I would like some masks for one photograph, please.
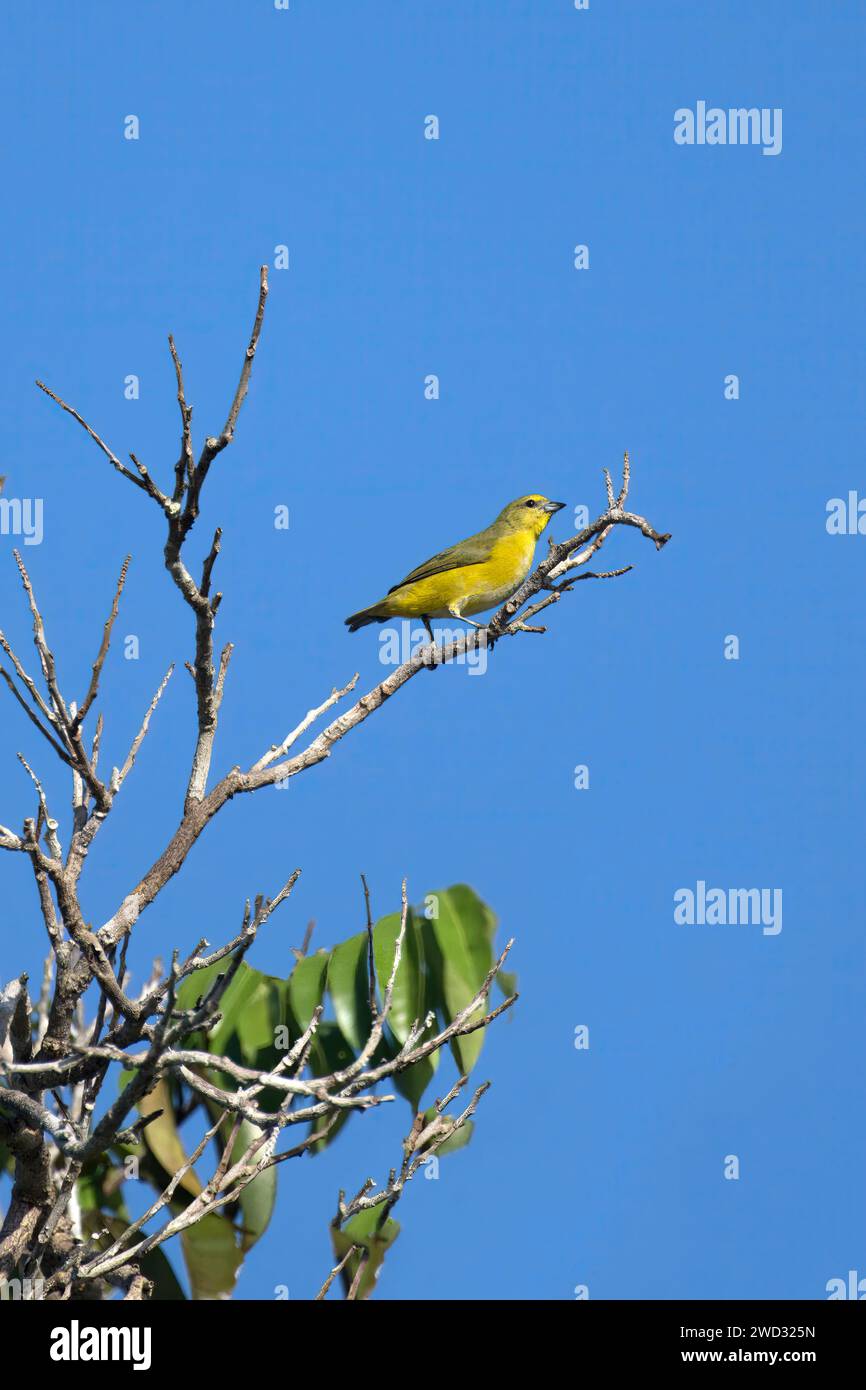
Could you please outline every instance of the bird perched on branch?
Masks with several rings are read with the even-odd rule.
[[[552,515],[566,505],[537,494],[529,494],[509,503],[487,528],[435,555],[412,571],[380,601],[344,620],[351,633],[368,624],[394,617],[422,619],[430,633],[430,618],[450,616],[480,628],[469,616],[495,607],[504,602],[518,589],[530,571],[537,541]]]

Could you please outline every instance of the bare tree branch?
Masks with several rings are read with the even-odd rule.
[[[113,467],[136,486],[146,491],[146,486],[143,480],[128,469],[77,411],[60,398],[41,381],[37,379],[35,384],[67,413],[78,422],[105,455]]]
[[[87,921],[78,891],[88,852],[134,765],[174,667],[163,676],[128,752],[106,779],[98,773],[105,728],[101,713],[85,746],[84,725],[97,700],[131,559],[124,559],[82,704],[66,699],[29,574],[18,551],[15,556],[29,607],[44,694],[0,632],[0,645],[11,663],[0,674],[15,699],[72,776],[70,849],[63,863],[59,822],[51,816],[43,783],[23,755],[18,755],[36,790],[36,815],[24,819],[21,833],[0,825],[0,848],[28,855],[51,951],[33,1026],[25,982],[19,982],[0,1060],[0,1130],[17,1163],[12,1199],[0,1233],[0,1277],[25,1254],[48,1274],[48,1286],[60,1296],[96,1280],[109,1280],[131,1301],[148,1295],[135,1261],[208,1215],[236,1202],[246,1186],[271,1168],[314,1149],[344,1116],[394,1101],[375,1089],[455,1040],[486,1028],[515,1003],[516,994],[491,1009],[489,991],[513,944],[509,941],[471,1000],[447,1024],[437,1025],[433,1014],[413,1020],[399,1048],[382,1048],[410,921],[405,880],[392,966],[378,1002],[369,889],[365,879],[370,1027],[351,1062],[328,1075],[316,1075],[310,1061],[322,1017],[322,1004],[281,1060],[265,1071],[194,1045],[218,1024],[221,1004],[262,927],[293,889],[298,870],[272,900],[257,896],[233,939],[213,951],[203,938],[182,962],[176,952],[167,973],[157,968],[132,997],[126,970],[131,928],[182,865],[205,828],[231,798],[281,782],[328,759],[335,747],[432,661],[442,665],[509,635],[545,632],[531,620],[585,579],[621,577],[632,565],[596,572],[585,567],[619,525],[635,529],[661,549],[670,538],[627,509],[631,467],[626,453],[619,493],[605,468],[606,507],[593,523],[563,543],[550,543],[547,555],[485,627],[422,648],[314,733],[315,724],[356,689],[358,674],[309,711],[246,770],[237,764],[210,786],[217,726],[233,647],[229,641],[214,661],[214,628],[222,596],[212,588],[223,535],[217,526],[200,570],[186,559],[184,545],[200,514],[203,487],[215,458],[233,441],[262,331],[268,288],[267,266],[262,266],[256,310],[238,381],[220,434],[206,437],[196,462],[182,366],[173,337],[169,337],[180,415],[180,451],[169,496],[134,453],[127,468],[79,412],[39,381],[39,387],[83,428],[116,470],[157,503],[166,521],[163,556],[166,569],[193,617],[195,654],[188,666],[197,696],[194,744],[177,826],[150,868],[97,931]],[[154,1085],[182,1085],[186,1115],[204,1102],[219,1115],[148,1211],[103,1251],[71,1235],[70,1202],[83,1169],[115,1143],[137,1142],[155,1112],[131,1118]],[[348,1205],[341,1199],[337,1227],[359,1212],[377,1207],[382,1225],[419,1166],[471,1117],[489,1083],[482,1085],[456,1119],[444,1113],[467,1082],[463,1076],[429,1119],[419,1116],[404,1144],[404,1160],[380,1192],[369,1181]],[[209,1182],[180,1212],[174,1199],[184,1174],[201,1160],[212,1140],[222,1148]],[[220,967],[192,1008],[177,1006],[180,982],[218,963]],[[131,1073],[118,1095],[98,1110],[100,1090],[113,1064]],[[302,1123],[311,1126],[303,1141],[278,1152],[282,1134]],[[355,1246],[329,1273],[317,1297],[323,1298],[358,1250]],[[363,1252],[350,1283],[349,1298],[359,1295],[368,1256]],[[83,999],[92,987],[96,997],[95,1017],[87,1024]],[[158,1216],[163,1226],[145,1237],[144,1226]]]
[[[118,614],[120,600],[126,580],[131,557],[127,555],[123,561],[110,612],[104,626],[102,642],[92,669],[92,677],[88,691],[82,704],[72,719],[72,729],[78,731],[97,696],[100,676],[109,649],[112,629]]]

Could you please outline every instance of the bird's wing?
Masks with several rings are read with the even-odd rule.
[[[409,584],[446,571],[484,562],[489,559],[495,537],[490,536],[490,527],[438,553],[413,570],[387,592],[392,593]]]

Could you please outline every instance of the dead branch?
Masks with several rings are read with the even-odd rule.
[[[134,766],[174,667],[162,679],[125,757],[107,778],[98,771],[105,726],[100,713],[92,736],[83,732],[98,700],[131,559],[123,560],[83,700],[77,704],[64,691],[33,584],[19,553],[14,553],[31,618],[42,689],[0,632],[0,646],[9,661],[0,674],[26,716],[72,775],[71,828],[63,861],[59,822],[51,815],[43,783],[23,754],[19,757],[36,791],[36,809],[18,832],[0,824],[0,849],[28,856],[51,951],[38,1007],[38,1028],[31,1039],[29,997],[20,985],[0,1058],[3,1139],[17,1159],[13,1197],[0,1234],[0,1277],[26,1252],[48,1269],[50,1286],[67,1293],[74,1283],[111,1279],[133,1300],[147,1293],[134,1262],[164,1241],[232,1201],[260,1174],[316,1145],[344,1114],[392,1102],[374,1089],[457,1038],[487,1027],[515,1003],[516,995],[490,1009],[489,990],[513,943],[509,942],[472,1000],[448,1025],[436,1029],[433,1016],[415,1020],[397,1053],[382,1061],[380,1045],[390,1012],[408,921],[406,882],[392,968],[377,1004],[369,895],[366,884],[371,1029],[354,1062],[326,1077],[306,1075],[321,1008],[283,1060],[267,1073],[185,1044],[191,1035],[215,1026],[222,999],[264,924],[292,890],[297,870],[273,900],[256,899],[235,938],[212,952],[206,940],[131,998],[125,970],[129,933],[178,870],[210,821],[233,797],[284,781],[326,760],[338,744],[431,662],[446,664],[479,647],[522,632],[544,632],[529,620],[556,603],[582,579],[621,577],[631,565],[598,573],[584,568],[618,526],[635,529],[661,549],[670,538],[626,508],[631,478],[627,453],[618,494],[605,469],[606,506],[595,521],[565,542],[550,544],[548,554],[484,628],[419,650],[313,735],[320,718],[355,691],[357,674],[317,704],[245,770],[236,765],[210,785],[215,740],[232,650],[227,642],[214,660],[214,629],[222,595],[212,589],[223,534],[217,526],[197,583],[185,558],[185,544],[200,514],[203,489],[211,466],[233,439],[262,332],[268,289],[267,266],[262,266],[255,317],[222,432],[205,438],[196,462],[183,370],[173,337],[168,337],[180,415],[180,448],[169,495],[134,453],[128,468],[82,415],[40,381],[38,387],[85,430],[114,469],[158,506],[165,520],[164,565],[193,617],[194,659],[185,663],[194,681],[196,708],[194,743],[178,824],[153,864],[97,931],[85,920],[78,885],[91,847]],[[140,1136],[148,1116],[129,1122],[140,1101],[166,1077],[181,1078],[190,1095],[207,1100],[220,1116],[150,1210],[105,1251],[77,1241],[65,1255],[56,1245],[81,1168],[121,1137]],[[428,1124],[415,1126],[404,1147],[404,1162],[379,1193],[368,1185],[337,1214],[339,1224],[368,1207],[380,1207],[383,1222],[421,1163],[473,1114],[487,1082],[455,1120],[443,1114],[465,1083],[463,1077]],[[207,1186],[182,1212],[166,1213],[179,1182],[226,1121],[232,1136]],[[191,1010],[176,1008],[180,981],[222,960],[227,964]],[[111,1065],[124,1066],[132,1076],[96,1121],[96,1100]],[[306,1139],[278,1153],[281,1135],[298,1124],[312,1124]],[[254,1125],[255,1135],[238,1161],[232,1157],[242,1120]],[[92,985],[97,995],[95,1019],[85,1026],[83,998]],[[274,1113],[262,1107],[265,1089],[283,1098]],[[145,1238],[144,1224],[165,1213],[164,1226]],[[319,1298],[345,1268],[345,1259],[329,1273]],[[365,1265],[361,1259],[349,1295],[356,1296]]]

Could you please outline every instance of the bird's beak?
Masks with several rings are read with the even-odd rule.
[[[567,504],[563,502],[548,501],[543,505],[543,510],[551,514],[563,509]]]

